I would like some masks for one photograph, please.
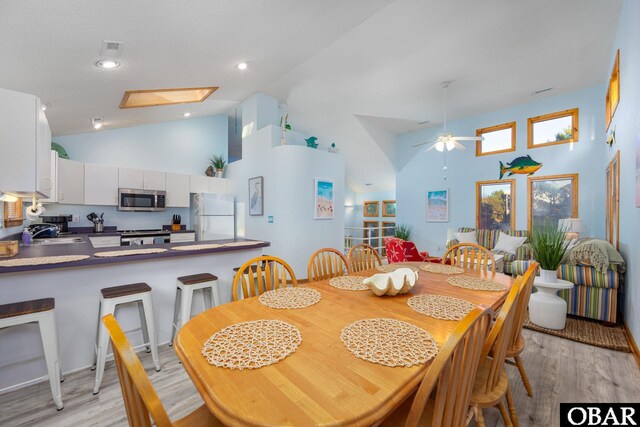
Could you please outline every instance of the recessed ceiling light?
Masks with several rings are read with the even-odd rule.
[[[45,103],[44,105],[43,103],[41,107],[43,111],[45,111],[52,105],[49,103]]]
[[[183,116],[181,117],[186,118],[191,116],[191,113],[187,112],[186,112],[181,115]]]
[[[116,68],[120,66],[120,62],[114,59],[102,59],[96,63],[96,66],[103,69],[111,69]]]
[[[103,119],[100,117],[94,117],[96,118],[92,118],[91,122],[94,128],[94,129],[98,130],[99,129],[103,126]]]
[[[237,67],[239,70],[246,70],[248,67],[248,63],[244,62],[242,62],[238,64]]]

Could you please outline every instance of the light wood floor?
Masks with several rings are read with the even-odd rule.
[[[617,352],[573,342],[524,329],[527,345],[523,358],[536,398],[529,398],[522,386],[515,367],[507,366],[521,426],[559,426],[559,402],[636,402],[640,394],[640,371],[631,354]],[[53,406],[48,383],[39,384],[0,396],[0,426],[126,426],[127,422],[115,368],[112,362],[107,364],[104,380],[99,395],[92,396],[94,374],[89,369],[66,376],[62,386],[65,408],[58,413]],[[157,374],[152,367],[150,355],[141,352],[141,358],[159,395],[173,420],[198,407],[202,401],[176,357],[172,348],[165,345],[160,348],[162,371]],[[489,409],[485,411],[486,426],[503,426],[498,410]]]

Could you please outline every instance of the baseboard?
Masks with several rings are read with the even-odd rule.
[[[640,370],[640,350],[631,333],[625,320],[623,320],[623,324],[625,333],[633,354],[637,364]]]

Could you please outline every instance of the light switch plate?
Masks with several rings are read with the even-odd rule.
[[[79,221],[79,215],[73,215],[72,218],[72,222],[74,223],[78,223]]]

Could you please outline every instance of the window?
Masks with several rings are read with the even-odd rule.
[[[557,225],[559,219],[574,218],[578,218],[578,174],[567,174],[565,175],[558,175],[538,177],[528,177],[528,230],[531,232],[534,228],[547,225]]]
[[[368,220],[363,222],[363,229],[364,227],[363,233],[364,243],[369,245],[377,249],[379,246],[379,229],[380,225],[379,221],[372,221]]]
[[[503,124],[480,129],[476,129],[476,135],[484,137],[484,141],[476,141],[476,156],[480,156],[506,152],[515,151],[516,147],[516,123],[513,122]]]
[[[500,180],[498,181],[480,181],[476,182],[476,229],[482,229],[499,230],[507,232],[515,228],[515,180]]]
[[[616,154],[610,162],[606,170],[606,229],[607,240],[617,249],[619,248],[619,211],[620,199],[619,195],[620,189],[620,151],[618,150]]]
[[[618,49],[610,79],[606,99],[606,129],[609,129],[612,120],[615,114],[620,98],[620,73],[619,69],[620,51]]]
[[[579,109],[575,109],[567,110],[540,116],[534,117],[528,119],[528,148],[533,148],[566,143],[577,142],[579,138],[578,131],[578,115]]]

